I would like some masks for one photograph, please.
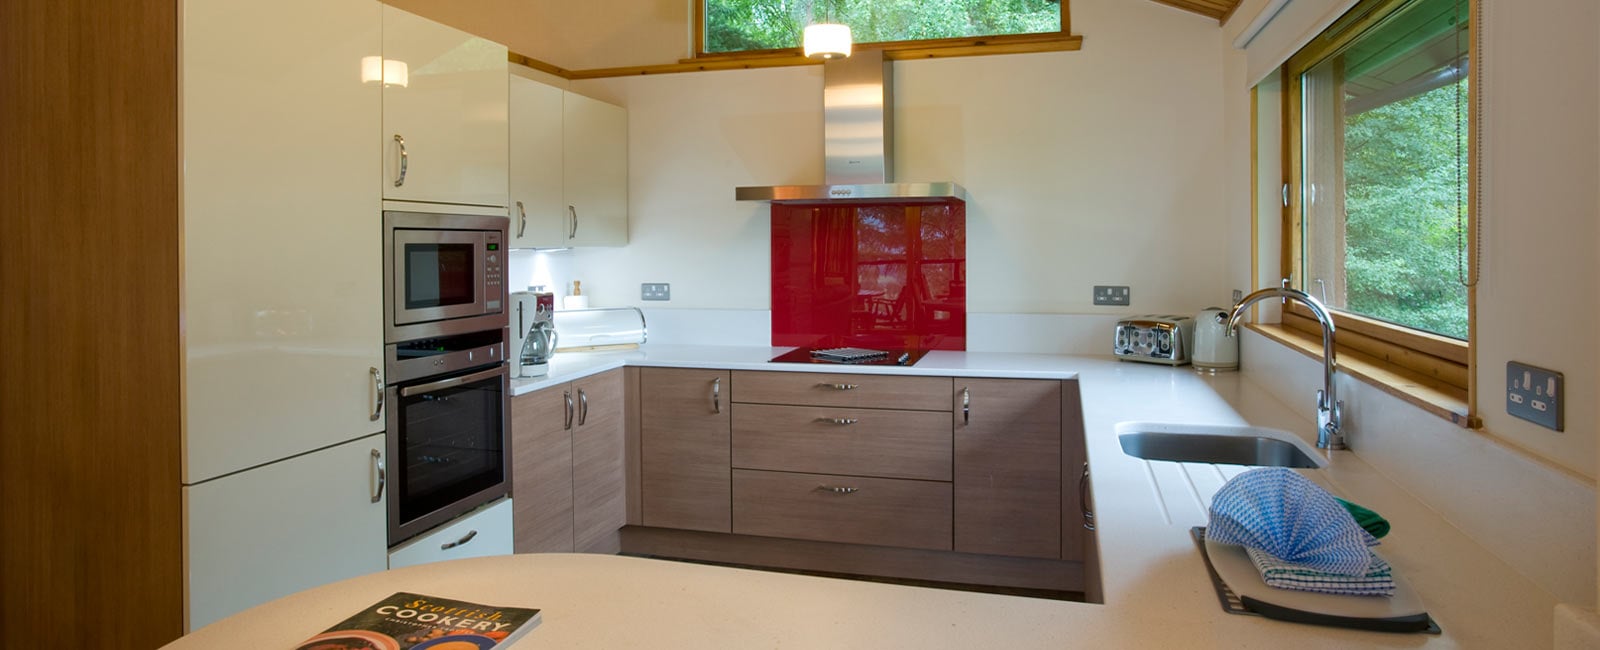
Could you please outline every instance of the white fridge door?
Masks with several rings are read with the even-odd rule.
[[[184,488],[184,504],[187,547],[186,592],[186,632],[242,610],[297,591],[387,568],[386,489],[383,485],[384,434],[380,434]]]

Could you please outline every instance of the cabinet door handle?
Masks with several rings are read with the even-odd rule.
[[[817,490],[838,494],[851,494],[859,491],[859,488],[855,487],[819,485]]]
[[[1088,491],[1090,475],[1089,465],[1086,461],[1083,465],[1083,470],[1079,482],[1080,508],[1082,512],[1083,526],[1086,530],[1096,530],[1094,519],[1095,517],[1088,499]]]
[[[828,423],[836,425],[851,425],[857,423],[859,419],[853,418],[836,418],[820,417],[815,419],[816,422],[824,423]]]
[[[374,395],[373,408],[368,420],[377,421],[382,417],[382,412],[384,407],[385,393],[385,388],[381,372],[377,367],[369,367],[369,374],[373,384]]]
[[[722,412],[720,405],[720,377],[713,378],[712,386],[713,408],[713,412],[719,414]]]
[[[851,390],[859,388],[859,385],[846,383],[819,383],[816,387],[838,390]]]
[[[408,155],[404,139],[400,134],[396,134],[392,137],[398,146],[398,174],[394,182],[394,187],[401,187],[405,181],[407,173],[408,163]]]
[[[575,206],[569,204],[568,208],[570,217],[570,222],[569,239],[575,239],[578,228],[578,216],[575,209]]]
[[[572,429],[574,410],[574,404],[570,391],[564,391],[565,412],[564,425],[564,429],[568,430]]]
[[[963,387],[962,391],[961,408],[963,420],[963,424],[970,424],[970,387]]]
[[[375,449],[371,450],[371,460],[374,474],[376,479],[374,489],[371,496],[371,503],[379,503],[382,499],[386,484],[386,465],[381,452]]]
[[[467,544],[475,538],[478,533],[475,529],[470,531],[465,535],[457,540],[445,543],[440,546],[441,550],[446,550]]]
[[[521,238],[525,232],[527,218],[524,203],[520,201],[515,202],[519,212],[519,224],[516,237]]]
[[[586,392],[581,389],[578,390],[580,409],[579,407],[578,420],[578,425],[582,426],[586,423],[588,407],[588,402]]]

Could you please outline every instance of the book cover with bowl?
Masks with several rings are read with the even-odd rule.
[[[379,601],[338,624],[296,646],[297,650],[489,650],[506,646],[537,626],[541,621],[539,609],[500,607],[403,592]]]

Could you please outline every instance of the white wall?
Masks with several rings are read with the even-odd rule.
[[[1086,40],[1080,52],[993,56],[895,63],[897,175],[900,180],[954,180],[968,187],[969,310],[974,313],[1085,314],[1097,317],[1065,321],[1102,329],[1105,315],[1157,312],[1191,313],[1229,299],[1228,258],[1246,254],[1231,249],[1227,218],[1221,60],[1216,54],[1217,24],[1211,20],[1151,2],[1081,0],[1073,4],[1073,26]],[[597,305],[634,304],[640,282],[672,282],[672,308],[765,309],[770,307],[769,206],[732,201],[734,186],[822,181],[821,78],[818,67],[804,67],[636,77],[574,82],[573,90],[620,102],[630,110],[630,244],[624,249],[576,251],[577,266]],[[1089,303],[1093,284],[1131,284],[1134,304],[1128,308],[1095,308]]]

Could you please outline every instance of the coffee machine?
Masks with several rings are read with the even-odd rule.
[[[554,294],[543,290],[543,286],[535,286],[524,292],[512,292],[511,297],[511,312],[509,316],[513,339],[507,351],[514,355],[512,372],[514,377],[539,377],[548,373],[548,362],[554,352],[556,337],[553,321]]]

